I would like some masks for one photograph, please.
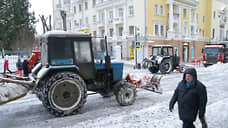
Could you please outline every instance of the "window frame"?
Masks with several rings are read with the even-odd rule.
[[[134,16],[134,6],[132,5],[130,6],[129,7],[129,16]]]
[[[160,5],[160,12],[161,16],[164,16],[164,6],[162,5]]]
[[[155,4],[155,11],[154,9],[155,13],[154,13],[157,17],[159,14],[159,9],[158,4]]]

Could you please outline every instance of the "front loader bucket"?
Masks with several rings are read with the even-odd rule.
[[[135,85],[136,85],[137,88],[141,88],[146,90],[158,93],[162,93],[162,89],[160,87],[160,81],[162,77],[162,75],[149,74],[143,73],[136,73],[138,74],[129,73],[126,78],[126,80]]]
[[[35,83],[34,81],[29,79],[29,78],[17,76],[8,74],[9,75],[0,75],[0,105],[2,105],[11,101],[17,100],[18,99],[26,95],[29,90],[33,88],[31,87],[35,85]]]

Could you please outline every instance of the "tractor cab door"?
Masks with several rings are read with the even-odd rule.
[[[84,77],[82,78],[89,79],[94,79],[95,75],[95,71],[94,62],[92,51],[92,45],[90,41],[91,40],[85,40],[81,41],[74,41],[73,44],[75,56],[75,61],[78,67],[79,67],[79,70],[80,74]]]

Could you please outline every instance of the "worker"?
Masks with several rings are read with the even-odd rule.
[[[18,60],[16,64],[17,70],[23,70],[22,63],[20,58],[18,58]]]
[[[190,68],[186,69],[183,76],[183,80],[179,83],[170,102],[169,107],[169,109],[172,113],[173,108],[175,103],[178,102],[179,117],[183,122],[183,128],[195,128],[194,124],[192,123],[196,120],[197,114],[199,114],[199,118],[202,124],[202,128],[207,128],[207,124],[205,118],[206,107],[207,101],[207,93],[205,85],[200,82],[197,78],[197,73],[195,69],[196,68]]]
[[[28,63],[27,59],[24,59],[23,63],[22,66],[23,64],[24,77],[28,77],[29,73],[28,69],[29,61]]]

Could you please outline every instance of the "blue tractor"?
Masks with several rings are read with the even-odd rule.
[[[105,58],[105,63],[100,62],[95,64],[94,59],[92,37],[90,34],[86,34],[82,33],[79,34],[63,32],[48,32],[42,36],[41,43],[41,63],[37,64],[32,71],[32,75],[36,82],[35,87],[34,85],[33,90],[38,97],[42,102],[45,108],[52,114],[56,116],[65,116],[74,114],[78,113],[85,103],[89,91],[95,92],[100,94],[104,97],[109,97],[115,95],[117,101],[120,105],[124,106],[133,104],[135,100],[136,96],[136,86],[122,79],[123,69],[123,63],[117,63],[119,62],[111,63],[110,61],[110,57],[107,52]],[[106,44],[106,51],[107,51],[107,42]]]

